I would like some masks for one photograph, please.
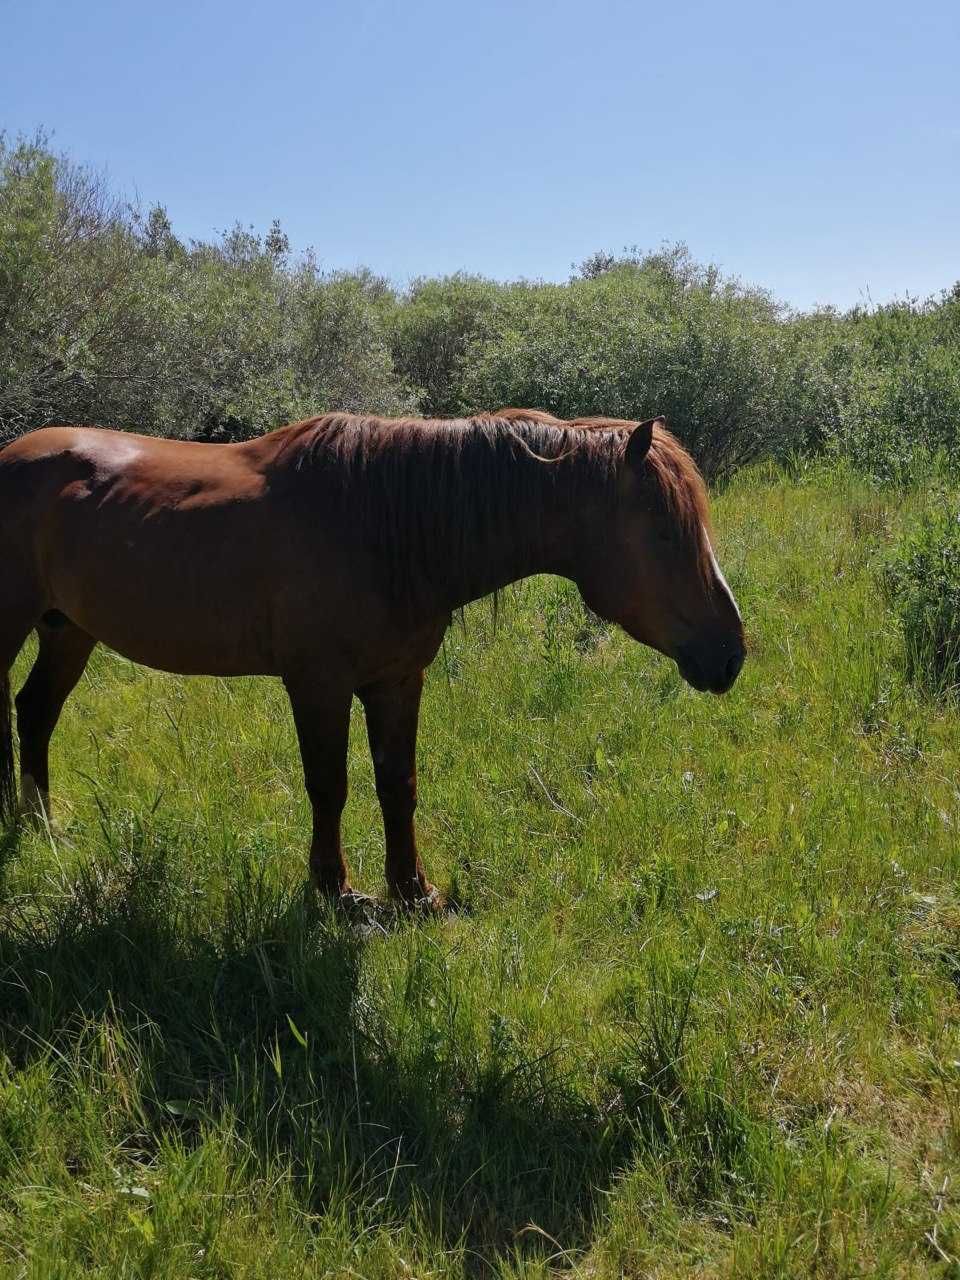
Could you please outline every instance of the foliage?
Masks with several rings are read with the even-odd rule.
[[[694,261],[682,245],[652,253],[594,253],[562,285],[528,281],[500,283],[464,273],[416,281],[401,292],[368,270],[323,273],[312,252],[295,256],[278,221],[264,235],[238,224],[213,241],[183,243],[164,209],[134,210],[113,198],[102,179],[52,152],[42,137],[10,143],[0,138],[0,440],[51,420],[94,422],[220,441],[257,434],[291,419],[332,409],[403,414],[454,415],[513,405],[544,408],[565,417],[597,414],[635,418],[664,413],[710,478],[725,477],[753,461],[822,457],[845,461],[880,484],[903,485],[933,472],[956,475],[960,464],[960,285],[936,300],[908,300],[877,308],[792,314],[766,294]]]
[[[722,279],[715,269],[697,267],[681,249],[627,262],[563,285],[522,285],[512,288],[489,316],[467,355],[462,395],[467,404],[536,403],[562,416],[598,414],[637,419],[663,413],[709,476],[725,475],[759,457],[781,457],[803,446],[820,418],[831,413],[814,360],[768,295]]]
[[[955,476],[960,468],[960,285],[936,301],[896,303],[867,312],[854,312],[847,321],[855,352],[846,412],[839,417],[832,442],[835,450],[850,457],[857,467],[884,483],[906,483],[936,462]]]
[[[87,420],[100,405],[105,419],[123,422],[126,402],[139,402],[156,373],[155,357],[163,313],[145,287],[136,238],[122,211],[95,177],[50,154],[40,140],[7,147],[0,138],[0,439],[48,419]]]
[[[908,676],[934,693],[956,690],[960,685],[960,507],[954,497],[943,494],[896,547],[884,565],[884,585],[901,622],[905,642]]]
[[[397,368],[410,385],[419,389],[421,411],[428,416],[456,415],[464,410],[462,384],[468,352],[484,324],[490,322],[503,298],[508,295],[510,288],[476,276],[459,274],[440,279],[420,279],[414,282],[392,316],[393,357]],[[501,405],[486,404],[488,408],[505,407]]]
[[[379,414],[416,413],[418,400],[401,379],[406,370],[396,370],[390,346],[389,318],[394,297],[388,283],[368,272],[337,272],[323,278],[309,262],[296,273],[295,336],[292,366],[306,411],[315,412],[329,408]]]
[[[381,288],[367,273],[323,275],[310,258],[291,266],[287,240],[277,223],[264,238],[238,224],[214,243],[180,243],[162,207],[143,216],[110,200],[100,179],[51,154],[40,139],[9,146],[0,141],[0,438],[54,420],[103,423],[153,432],[223,440],[257,434],[296,417],[331,409],[367,407],[386,412],[406,412],[414,403],[393,372]]]

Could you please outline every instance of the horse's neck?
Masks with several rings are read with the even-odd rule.
[[[443,601],[447,608],[455,609],[529,576],[544,573],[572,576],[577,537],[578,513],[570,491],[561,475],[555,483],[546,463],[530,462],[543,486],[542,492],[531,496],[531,501],[505,510],[497,525],[476,542],[448,579],[450,598]],[[438,544],[437,553],[443,557],[446,548]]]
[[[357,441],[349,441],[344,460],[330,462],[320,482],[331,504],[342,502],[347,521],[375,552],[380,582],[402,607],[416,615],[451,611],[522,578],[543,572],[573,577],[580,550],[580,534],[588,525],[591,510],[600,511],[604,471],[589,466],[589,459],[572,450],[548,462],[523,442],[520,426],[513,433],[520,445],[504,463],[516,470],[505,476],[504,469],[490,465],[492,441],[478,432],[476,465],[471,467],[466,448],[453,467],[445,467],[441,449],[408,450],[390,463],[384,452],[364,459]],[[304,444],[286,454],[285,469],[310,485],[311,501],[316,495],[311,467],[301,468]],[[355,473],[341,489],[336,466],[354,466]],[[450,449],[464,444],[451,435]],[[314,447],[306,436],[305,448]]]

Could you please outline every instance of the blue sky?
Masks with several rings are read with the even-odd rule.
[[[754,2],[527,0],[462,4],[454,0],[366,0],[253,4],[237,0],[170,0],[157,6],[106,0],[0,0],[0,128],[13,135],[45,127],[58,147],[105,173],[116,188],[147,203],[163,202],[181,236],[206,237],[238,220],[264,229],[278,216],[296,248],[312,245],[327,268],[367,265],[396,279],[464,269],[501,277],[567,278],[571,264],[596,250],[686,241],[692,252],[800,307],[933,293],[960,278],[960,4],[957,0]]]

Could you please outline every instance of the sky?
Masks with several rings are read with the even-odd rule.
[[[683,240],[694,256],[802,308],[829,303],[840,307],[936,293],[960,278],[960,3],[956,0],[765,0],[655,0],[404,0],[171,1],[150,5],[121,0],[0,0],[0,128],[10,137],[44,128],[55,147],[104,174],[117,191],[148,206],[163,203],[180,237],[208,238],[238,221],[264,231],[278,217],[296,250],[312,246],[325,269],[366,265],[396,281],[463,270],[501,278],[567,279],[572,265],[598,250],[651,249]]]

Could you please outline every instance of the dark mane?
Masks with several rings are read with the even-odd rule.
[[[298,470],[308,467],[332,499],[348,505],[366,531],[370,546],[384,564],[390,592],[396,599],[416,599],[423,587],[483,595],[490,569],[480,550],[495,547],[505,530],[518,530],[517,511],[523,511],[522,527],[532,546],[536,544],[541,524],[562,480],[562,499],[572,507],[588,501],[615,502],[620,460],[634,421],[602,418],[558,419],[540,411],[508,408],[492,414],[459,419],[391,419],[335,413],[294,425],[283,451],[295,450]],[[669,432],[657,426],[647,461],[666,508],[678,524],[683,537],[696,540],[704,574],[708,571],[709,551],[704,538],[707,519],[706,489],[692,459]]]

